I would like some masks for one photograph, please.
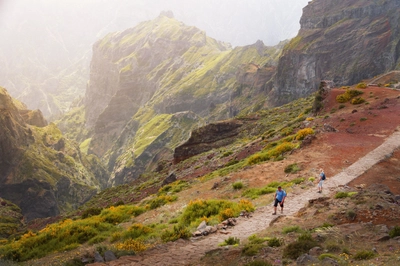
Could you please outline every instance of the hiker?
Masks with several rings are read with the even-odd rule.
[[[322,187],[323,183],[326,178],[326,177],[322,168],[320,170],[319,180],[318,187],[318,193],[322,193]]]
[[[274,204],[274,211],[273,215],[276,215],[277,208],[278,202],[281,208],[281,213],[283,212],[284,202],[287,194],[286,193],[284,190],[282,190],[281,186],[278,186],[278,190],[276,192],[274,196],[275,201]]]

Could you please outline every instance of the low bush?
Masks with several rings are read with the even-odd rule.
[[[324,260],[326,258],[330,258],[335,260],[337,261],[341,260],[339,259],[341,258],[333,254],[327,253],[322,253],[324,254],[320,254],[318,257],[319,260]]]
[[[259,253],[260,249],[261,249],[266,246],[264,244],[254,243],[248,243],[243,247],[242,252],[242,254],[246,256],[253,256]]]
[[[363,83],[358,83],[356,87],[362,89],[364,89],[368,87],[368,85],[366,83],[362,82]]]
[[[289,244],[284,248],[283,253],[283,257],[288,258],[295,260],[300,256],[305,253],[306,253],[312,248],[318,245],[315,241],[307,240],[299,240]]]
[[[354,105],[360,104],[366,102],[364,101],[366,100],[361,97],[357,97],[353,99],[352,98],[351,103]]]
[[[287,234],[291,232],[295,232],[297,233],[301,232],[301,230],[299,226],[287,226],[289,227],[284,227],[282,231],[285,234]]]
[[[292,163],[294,164],[287,165],[284,170],[285,173],[295,173],[301,170],[301,169],[298,165],[297,163]]]
[[[305,179],[303,178],[296,178],[292,180],[291,183],[297,184],[297,185],[302,183],[302,181],[303,183]]]
[[[229,237],[229,238],[224,240],[224,242],[220,244],[220,246],[224,246],[237,245],[240,243],[240,239],[235,237]]]
[[[236,182],[232,184],[233,189],[238,190],[243,188],[244,186],[242,182]]]
[[[121,243],[119,243],[114,245],[114,248],[119,251],[133,251],[136,253],[142,252],[152,246],[150,245],[149,245],[140,240],[132,239],[128,239]]]
[[[394,226],[394,228],[389,231],[389,236],[392,238],[399,236],[400,236],[400,226],[396,226],[398,225]]]
[[[146,207],[149,209],[155,209],[164,205],[170,202],[176,201],[177,200],[177,196],[173,195],[160,195],[155,198],[148,201]]]
[[[278,247],[282,245],[282,239],[281,239],[274,237],[275,238],[268,239],[268,246],[271,247]]]
[[[83,219],[93,216],[99,215],[101,213],[102,209],[102,208],[93,207],[93,208],[86,209],[82,214],[81,217]]]
[[[307,135],[311,135],[315,133],[313,129],[311,128],[306,128],[299,130],[296,134],[296,140],[303,140]]]
[[[340,103],[344,103],[347,102],[353,98],[362,94],[363,94],[363,92],[355,89],[347,89],[345,93],[341,94],[336,97],[336,101]]]
[[[254,211],[254,206],[250,201],[246,200],[242,200],[238,203],[225,200],[205,200],[199,199],[190,202],[180,217],[180,222],[184,225],[189,225],[193,222],[204,217],[210,218],[213,217],[218,217],[221,222],[227,215],[231,215],[235,217],[239,216],[240,212],[243,210],[250,212]]]
[[[175,225],[172,230],[165,230],[161,235],[161,240],[164,242],[168,242],[177,240],[181,238],[183,239],[187,239],[191,237],[191,233],[188,228],[181,224],[182,225]]]
[[[261,188],[252,188],[245,190],[242,194],[243,197],[246,197],[251,199],[255,199],[262,195],[274,193],[276,190],[276,188],[268,186]]]
[[[360,251],[358,252],[352,257],[356,260],[368,260],[375,257],[377,255],[372,251]]]

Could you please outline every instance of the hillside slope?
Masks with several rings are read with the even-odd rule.
[[[55,216],[63,212],[73,210],[91,198],[101,188],[105,187],[108,177],[108,173],[103,167],[99,160],[94,156],[87,156],[81,153],[77,144],[63,137],[60,130],[53,124],[48,125],[39,111],[30,111],[21,103],[12,99],[5,89],[0,88],[0,125],[2,129],[0,133],[0,193],[3,198],[12,202],[20,207],[25,220],[29,221],[36,218]]]

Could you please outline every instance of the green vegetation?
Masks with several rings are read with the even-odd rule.
[[[250,262],[244,265],[247,266],[272,266],[272,264],[266,261],[261,260],[257,259],[255,260]]]
[[[295,163],[291,164],[285,167],[284,172],[287,173],[295,173],[301,170],[301,168],[296,164],[298,163]]]
[[[364,89],[368,87],[368,85],[366,83],[362,82],[363,83],[358,83],[356,87],[362,89]]]
[[[283,253],[283,257],[288,258],[295,260],[296,259],[301,255],[308,252],[313,247],[317,246],[317,242],[313,239],[309,233],[305,233],[301,235],[300,235],[296,241],[289,244],[284,248]]]
[[[223,243],[219,244],[219,246],[228,246],[239,245],[240,241],[240,239],[235,237],[230,237],[227,239],[225,239]]]
[[[393,226],[395,227],[389,231],[389,236],[392,238],[399,236],[400,236],[400,226],[396,225],[397,226]]]
[[[340,103],[344,103],[347,102],[353,98],[359,95],[363,94],[363,92],[359,90],[353,89],[347,89],[345,93],[341,94],[336,97],[336,101]],[[360,101],[361,98],[359,97],[360,99],[354,101],[356,102]]]
[[[366,100],[361,97],[355,97],[357,98],[353,98],[351,101],[352,104],[355,105],[360,104],[366,102],[364,101]]]
[[[356,192],[350,192],[340,191],[335,194],[335,199],[345,198],[353,196],[354,195],[358,193]]]
[[[289,227],[284,227],[282,232],[285,234],[292,233],[290,232],[294,232],[298,233],[302,231],[299,226],[287,226]]]
[[[238,190],[243,188],[244,186],[242,182],[236,182],[232,184],[233,189]]]
[[[352,257],[356,260],[368,260],[375,257],[377,255],[372,251],[359,251]]]

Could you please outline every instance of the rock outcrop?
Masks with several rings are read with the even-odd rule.
[[[174,152],[174,162],[178,163],[181,161],[196,155],[210,150],[214,148],[218,148],[224,146],[233,142],[236,136],[240,133],[240,129],[243,125],[242,121],[232,120],[210,124],[193,131],[188,141],[184,144],[177,147]]]
[[[59,129],[53,124],[47,125],[40,111],[25,110],[25,106],[12,99],[4,88],[0,88],[0,146],[0,195],[4,198],[19,206],[24,217],[28,221],[37,218],[55,216],[64,211],[68,211],[76,208],[91,198],[100,188],[105,187],[109,177],[107,172],[95,156],[84,156],[76,144],[63,137]]]
[[[400,16],[400,2],[396,0],[373,1],[357,0],[340,0],[336,1],[322,0],[313,0],[303,10],[303,14],[300,22],[301,28],[297,36],[286,45],[279,60],[275,82],[276,94],[272,101],[276,104],[286,103],[294,99],[306,96],[316,91],[321,80],[332,80],[337,86],[354,84],[382,73],[396,68],[400,62]]]

